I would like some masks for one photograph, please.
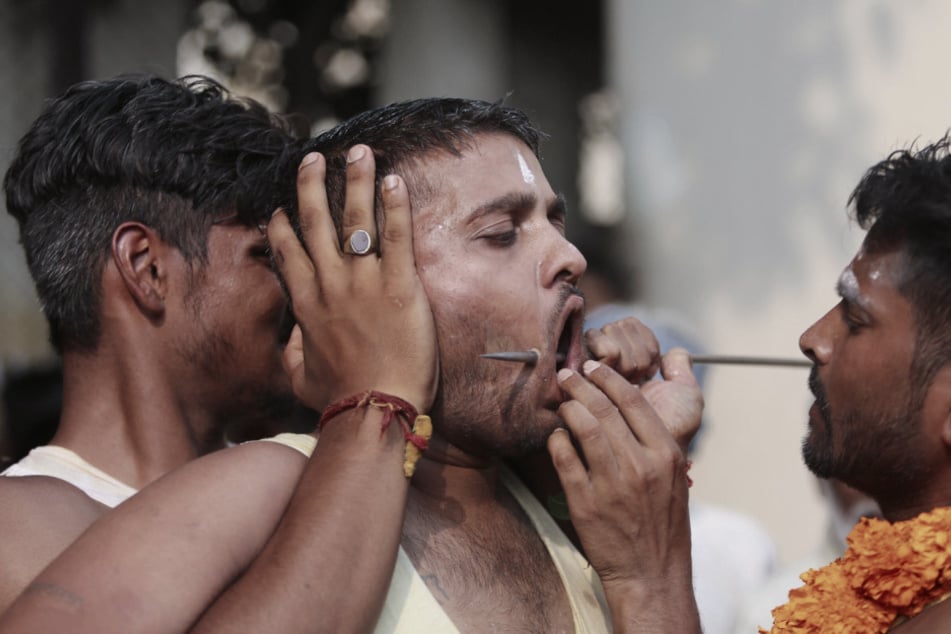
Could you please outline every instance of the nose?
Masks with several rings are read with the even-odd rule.
[[[561,233],[553,230],[555,237],[551,242],[542,264],[542,278],[545,286],[551,286],[560,283],[577,284],[587,267],[586,260],[577,247],[566,239]]]
[[[799,346],[804,355],[817,365],[822,365],[828,362],[832,352],[834,339],[831,324],[836,309],[832,309],[813,324],[800,336]]]

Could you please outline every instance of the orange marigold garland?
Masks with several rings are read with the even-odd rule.
[[[848,548],[843,556],[825,567],[804,573],[801,577],[805,585],[790,592],[788,603],[773,609],[773,634],[849,633],[854,632],[885,633],[899,617],[912,618],[930,604],[951,593],[951,507],[943,507],[922,514],[911,520],[893,523],[884,520],[863,518],[848,536]]]

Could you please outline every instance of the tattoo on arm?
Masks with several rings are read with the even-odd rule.
[[[28,596],[32,595],[52,602],[66,608],[70,611],[75,611],[82,605],[83,601],[82,597],[72,592],[66,588],[57,584],[45,582],[33,582],[23,592],[24,596]]]

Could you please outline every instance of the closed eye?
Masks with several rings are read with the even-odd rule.
[[[519,228],[513,228],[512,230],[501,233],[482,236],[487,240],[494,245],[501,247],[506,247],[514,245],[517,240],[519,232]]]
[[[840,312],[843,323],[845,324],[849,333],[853,335],[856,334],[866,325],[863,320],[856,318],[848,301],[842,300],[840,303]]]

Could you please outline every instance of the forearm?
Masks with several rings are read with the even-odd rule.
[[[0,620],[0,631],[20,632],[39,631],[100,632],[106,631],[171,632],[186,630],[214,598],[244,569],[275,529],[306,462],[299,452],[269,443],[250,443],[196,460],[158,480],[92,525],[78,540],[37,577]]]
[[[276,532],[248,570],[212,605],[192,631],[199,632],[246,631],[315,632],[354,632],[371,630],[385,598],[397,554],[409,481],[402,472],[404,439],[397,423],[392,424],[383,435],[379,432],[383,412],[371,407],[343,413],[326,427]]]

